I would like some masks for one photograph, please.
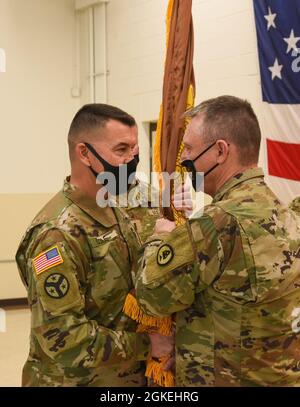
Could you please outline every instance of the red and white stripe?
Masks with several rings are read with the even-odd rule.
[[[267,175],[266,180],[270,187],[285,204],[289,204],[296,196],[300,196],[300,105],[291,105],[263,103],[264,115],[263,126],[263,134],[265,138]]]

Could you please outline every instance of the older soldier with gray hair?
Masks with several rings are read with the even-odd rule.
[[[213,197],[212,203],[204,208],[203,215],[178,228],[169,220],[158,220],[156,227],[156,234],[148,240],[137,281],[137,297],[142,310],[152,316],[167,316],[176,312],[176,382],[178,386],[300,386],[300,218],[292,211],[284,206],[264,182],[263,171],[257,167],[261,134],[258,121],[249,102],[230,96],[223,96],[204,102],[187,113],[192,120],[184,137],[183,163],[192,173],[194,181],[197,170],[205,174],[204,191]]]

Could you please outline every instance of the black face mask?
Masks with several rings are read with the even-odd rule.
[[[95,149],[88,143],[84,143],[89,150],[102,164],[104,168],[104,173],[99,174],[91,167],[89,167],[92,172],[96,178],[99,177],[98,179],[101,184],[105,185],[108,191],[112,195],[117,196],[124,193],[127,193],[130,187],[134,181],[134,177],[133,175],[136,171],[138,161],[135,156],[130,162],[116,166],[112,165],[99,155]]]
[[[195,191],[198,192],[201,190],[202,184],[202,180],[201,182],[197,182],[197,171],[195,167],[195,162],[208,151],[217,143],[215,142],[212,144],[199,154],[194,160],[188,159],[181,162],[181,165],[186,168],[189,173],[191,174],[192,184]],[[210,169],[206,172],[204,173],[204,177],[206,176],[216,168],[219,164],[217,163]]]
[[[134,154],[134,158],[136,161],[137,165],[138,165],[140,160],[139,157],[139,153],[135,155]]]

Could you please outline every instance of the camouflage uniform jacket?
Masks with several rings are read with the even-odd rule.
[[[137,297],[142,309],[150,315],[163,316],[176,313],[176,384],[182,386],[300,386],[300,219],[296,214],[282,205],[264,182],[262,169],[254,168],[233,177],[218,191],[211,205],[205,207],[203,216],[175,229],[169,234],[157,235],[148,240],[137,280]]]
[[[290,208],[291,209],[299,213],[300,215],[300,197],[296,197],[290,204],[289,206]]]
[[[130,192],[127,207],[124,208],[134,226],[137,233],[140,239],[140,243],[144,244],[147,240],[153,233],[157,219],[161,218],[160,210],[158,206],[159,202],[159,197],[158,199],[159,192],[153,187],[150,184],[140,181],[135,185]]]
[[[28,291],[28,299],[32,313],[30,343],[30,353],[23,371],[23,386],[145,386],[145,365],[141,360],[145,358],[148,351],[148,341],[144,334],[136,334],[136,324],[122,313],[122,308],[127,294],[133,287],[132,273],[136,264],[136,253],[140,245],[138,237],[134,228],[125,212],[117,208],[100,208],[79,189],[71,185],[66,181],[63,189],[41,210],[28,229],[19,247],[16,257],[21,277]]]

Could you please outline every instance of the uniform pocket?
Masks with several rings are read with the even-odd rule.
[[[122,310],[126,296],[133,287],[131,272],[131,265],[128,256],[127,245],[119,238],[104,242],[100,242],[93,238],[91,241],[91,247],[92,255],[90,272],[88,276],[89,284],[91,288],[91,296],[97,305],[99,310],[99,317],[103,324],[109,324],[117,318],[118,318]]]
[[[130,262],[128,250],[126,243],[119,237],[108,240],[100,240],[96,238],[89,239],[90,241],[92,252],[92,260],[94,264],[98,262],[106,262],[115,263],[116,266],[121,269],[126,269],[130,268]]]

